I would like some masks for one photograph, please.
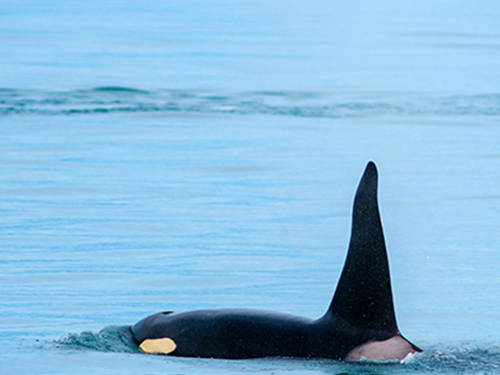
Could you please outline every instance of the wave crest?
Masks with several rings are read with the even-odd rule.
[[[212,91],[180,90],[162,90],[150,91],[126,87],[110,86],[68,91],[53,91],[0,89],[0,115],[12,115],[21,114],[44,115],[98,114],[107,113],[134,112],[228,113],[239,114],[260,114],[282,116],[335,118],[393,116],[419,116],[423,115],[444,116],[500,116],[500,94],[491,94],[464,96],[438,96],[407,95],[403,98],[396,94],[376,95],[332,94],[292,91],[288,92],[272,91],[230,93]]]
[[[114,352],[137,353],[139,352],[138,346],[134,343],[129,326],[107,326],[98,332],[94,331],[85,331],[81,333],[67,333],[55,342],[56,346],[62,349],[77,350],[88,350],[104,352]]]

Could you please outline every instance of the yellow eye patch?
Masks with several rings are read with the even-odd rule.
[[[139,345],[140,349],[146,353],[151,354],[168,354],[174,351],[178,347],[173,340],[169,338],[161,338],[159,339],[148,339],[144,341]]]

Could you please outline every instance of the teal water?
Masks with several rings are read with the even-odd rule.
[[[74,3],[5,1],[0,7],[0,277],[0,374],[171,374],[251,373],[402,374],[497,374],[500,370],[500,251],[500,164],[499,127],[500,99],[498,3],[491,1],[374,3],[357,1],[347,4],[288,2],[96,2]],[[265,309],[316,318],[327,309],[343,263],[349,236],[351,202],[366,161],[375,160],[380,172],[380,204],[388,248],[398,323],[403,334],[426,351],[404,364],[346,364],[321,360],[269,359],[230,361],[158,357],[139,354],[123,328],[156,311],[232,307]]]

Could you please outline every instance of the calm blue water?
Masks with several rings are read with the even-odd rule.
[[[0,5],[0,215],[0,373],[5,374],[440,374],[497,374],[500,370],[500,3],[493,1],[306,2],[302,1],[97,1],[73,2],[4,0]],[[322,360],[267,359],[236,361],[173,358],[142,355],[124,335],[124,327],[156,311],[230,307],[267,309],[315,318],[323,314],[328,305],[342,267],[349,238],[351,202],[367,160],[375,160],[380,172],[380,205],[388,246],[397,316],[401,332],[425,351],[406,364],[346,364]]]

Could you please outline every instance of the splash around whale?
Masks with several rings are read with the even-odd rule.
[[[353,208],[351,238],[344,267],[330,306],[323,316],[315,320],[290,315],[264,311],[237,309],[203,310],[187,312],[162,312],[149,316],[130,328],[134,339],[144,353],[191,357],[230,359],[243,359],[269,357],[327,358],[339,360],[354,361],[363,359],[372,360],[402,360],[410,354],[422,351],[403,337],[398,328],[395,315],[387,254],[377,199],[378,175],[374,162],[368,162],[355,196]]]

